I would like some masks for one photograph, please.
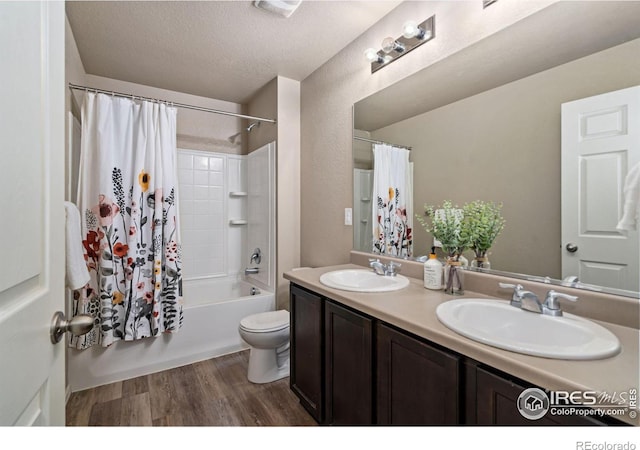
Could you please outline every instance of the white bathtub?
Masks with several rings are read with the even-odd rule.
[[[84,350],[69,349],[68,358],[68,381],[70,391],[74,392],[97,386],[173,368],[248,348],[239,336],[238,327],[240,320],[247,315],[275,310],[275,297],[273,293],[264,291],[256,295],[251,295],[250,291],[253,286],[240,280],[214,279],[183,281],[184,319],[182,328],[176,333],[134,341],[118,341],[108,348],[94,347]]]

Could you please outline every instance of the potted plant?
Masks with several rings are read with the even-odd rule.
[[[469,239],[469,248],[474,251],[475,256],[470,266],[486,269],[490,269],[490,263],[488,259],[488,250],[492,247],[495,240],[504,228],[505,220],[501,214],[502,204],[498,204],[491,202],[486,202],[478,200],[465,204],[463,208],[464,223],[463,226]]]
[[[428,232],[432,234],[434,238],[441,242],[442,248],[446,255],[446,264],[444,272],[445,292],[452,294],[459,295],[464,293],[463,287],[460,258],[462,254],[470,245],[470,241],[468,231],[464,225],[464,214],[463,209],[453,205],[452,202],[447,200],[440,206],[433,206],[425,205],[425,217],[417,216],[417,220],[423,227]]]

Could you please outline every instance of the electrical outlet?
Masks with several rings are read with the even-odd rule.
[[[352,208],[345,208],[345,212],[344,223],[345,225],[350,226],[352,225]]]

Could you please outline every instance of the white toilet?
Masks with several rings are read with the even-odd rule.
[[[255,383],[268,383],[289,376],[289,341],[290,327],[289,320],[290,316],[288,310],[278,310],[251,315],[241,319],[239,327],[239,333],[243,340],[251,346],[248,367],[248,381]]]

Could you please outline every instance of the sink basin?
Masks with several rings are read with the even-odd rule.
[[[321,275],[320,282],[326,286],[341,290],[357,292],[383,292],[396,291],[404,288],[409,285],[409,279],[401,275],[391,276],[384,276],[378,275],[371,270],[361,269],[347,269],[329,272]]]
[[[620,350],[620,343],[616,336],[605,328],[589,320],[567,313],[560,317],[553,317],[526,311],[510,305],[508,301],[498,300],[468,298],[448,301],[439,305],[436,311],[438,319],[446,326],[457,333],[473,340],[502,349],[529,355],[566,360],[583,360],[602,359],[616,355]]]

